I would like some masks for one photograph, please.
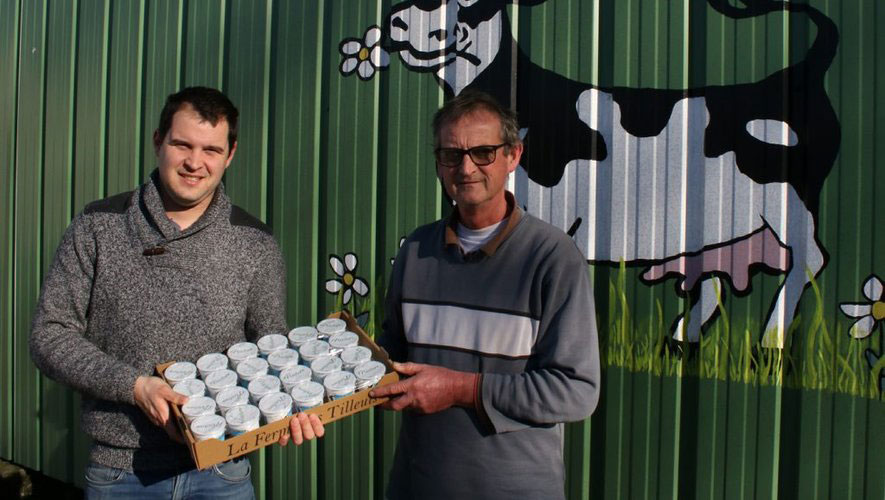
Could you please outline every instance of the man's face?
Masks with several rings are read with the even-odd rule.
[[[484,166],[477,166],[468,154],[463,155],[460,165],[453,167],[448,167],[437,164],[437,174],[448,194],[461,208],[476,213],[491,212],[505,203],[504,190],[508,175],[518,166],[522,150],[521,143],[497,149],[494,162]],[[443,125],[440,129],[438,147],[467,149],[482,145],[496,145],[502,143],[499,118],[491,112],[481,109],[467,114],[453,122]]]
[[[226,169],[232,160],[236,149],[236,143],[229,150],[228,139],[228,121],[221,119],[213,126],[210,122],[203,120],[190,105],[186,104],[173,115],[171,126],[165,137],[154,137],[155,150],[158,161],[159,176],[164,190],[164,200],[167,205],[166,210],[195,210],[202,213],[209,205]]]

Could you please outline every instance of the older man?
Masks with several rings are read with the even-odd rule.
[[[168,97],[153,138],[158,167],[146,182],[136,190],[91,203],[73,221],[65,233],[44,282],[30,340],[32,357],[43,373],[83,393],[82,425],[93,441],[86,473],[86,498],[253,498],[249,462],[245,458],[220,464],[207,471],[197,471],[170,418],[170,403],[181,404],[185,399],[152,373],[156,363],[174,360],[194,361],[202,354],[221,351],[236,342],[285,331],[285,270],[282,255],[268,228],[228,199],[220,182],[237,149],[237,110],[225,95],[214,89],[192,86]],[[298,443],[324,434],[321,422],[302,415],[292,419],[292,439]]]
[[[434,118],[436,172],[445,190],[456,204],[450,217],[419,228],[403,244],[395,262],[388,294],[385,324],[379,342],[397,362],[396,369],[408,379],[374,390],[374,396],[394,396],[386,407],[405,411],[387,496],[392,499],[435,498],[560,498],[564,497],[563,422],[581,420],[591,414],[598,400],[600,373],[593,299],[586,262],[568,235],[522,211],[513,196],[504,189],[507,177],[518,165],[523,148],[514,114],[483,93],[467,91],[447,102]]]

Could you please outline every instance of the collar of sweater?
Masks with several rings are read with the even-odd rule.
[[[161,188],[158,170],[151,172],[150,178],[140,189],[141,205],[147,216],[153,223],[156,230],[161,234],[163,239],[168,240],[186,236],[200,231],[216,221],[226,219],[230,212],[230,201],[225,193],[223,183],[219,183],[214,193],[212,201],[200,218],[187,228],[183,230],[167,216],[160,193]]]
[[[514,195],[508,191],[505,191],[505,197],[508,206],[505,218],[506,222],[502,230],[501,228],[494,237],[477,250],[490,257],[494,255],[500,245],[506,240],[516,227],[523,217],[523,211],[516,203]],[[460,247],[460,240],[457,233],[457,226],[460,221],[457,208],[456,206],[446,221],[444,240],[444,245],[449,246],[454,245]]]

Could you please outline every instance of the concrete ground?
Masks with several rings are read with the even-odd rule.
[[[82,490],[72,485],[49,477],[37,472],[0,459],[0,499],[80,499],[84,496]]]

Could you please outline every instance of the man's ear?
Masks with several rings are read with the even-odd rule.
[[[521,142],[516,143],[516,144],[509,146],[510,150],[508,170],[508,173],[513,172],[520,163],[521,157],[523,150],[523,143]]]
[[[159,131],[155,130],[152,137],[155,154],[158,154],[162,141],[163,138],[159,136]]]
[[[229,166],[233,159],[236,151],[237,150],[238,142],[235,141],[231,147],[228,157],[225,163],[225,169]]]

